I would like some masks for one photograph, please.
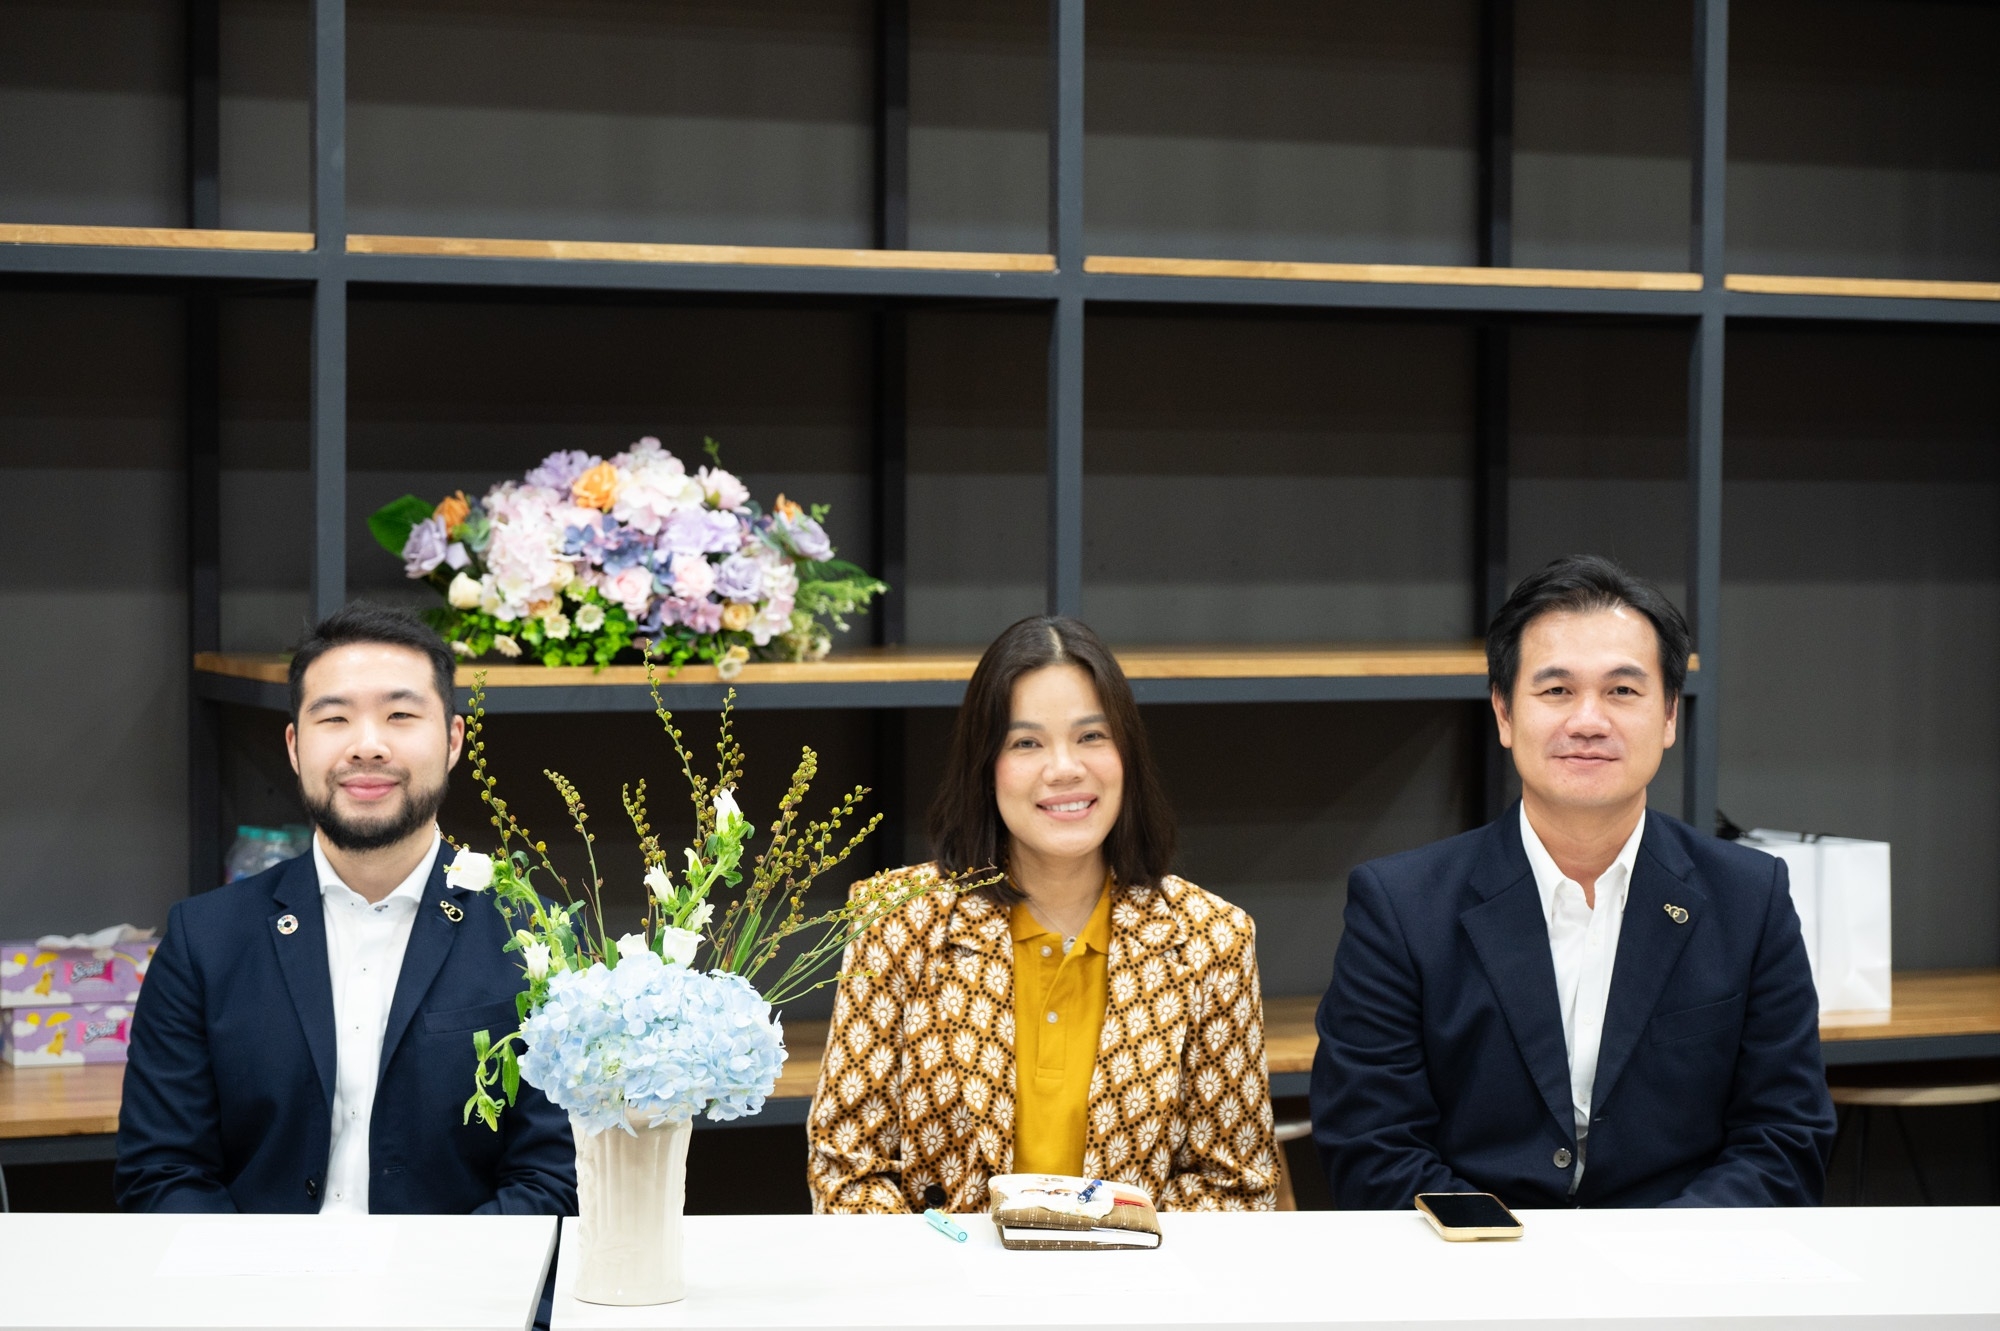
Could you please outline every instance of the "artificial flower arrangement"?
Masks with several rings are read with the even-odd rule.
[[[468,743],[474,775],[501,843],[491,856],[460,847],[447,875],[453,886],[492,890],[496,907],[518,926],[506,950],[519,951],[529,985],[516,1001],[520,1027],[498,1039],[477,1031],[475,1090],[464,1110],[497,1131],[503,1101],[514,1103],[522,1078],[541,1090],[585,1132],[689,1120],[698,1113],[721,1121],[757,1114],[774,1086],[786,1055],[775,1006],[838,979],[824,972],[854,938],[919,895],[984,887],[995,878],[901,879],[857,893],[836,907],[808,915],[805,894],[816,877],[845,861],[882,821],[873,814],[843,844],[835,838],[856,813],[866,788],[855,787],[821,820],[800,822],[802,805],[817,771],[817,755],[805,747],[762,853],[747,859],[754,829],[733,798],[744,756],[733,735],[733,690],[723,707],[715,778],[697,773],[649,665],[656,709],[690,787],[697,827],[677,878],[647,812],[645,782],[623,789],[622,801],[638,835],[649,899],[639,930],[613,938],[601,904],[602,885],[586,808],[573,783],[548,771],[588,852],[589,878],[578,896],[499,793],[485,760],[483,678],[471,701]],[[808,940],[761,991],[753,982],[798,933]],[[543,899],[537,880],[552,886],[562,904]]]
[[[825,505],[804,508],[781,495],[765,513],[739,479],[721,467],[715,441],[704,441],[711,463],[693,472],[651,436],[608,459],[574,450],[553,452],[519,481],[502,482],[476,501],[460,491],[435,504],[407,494],[370,516],[371,533],[403,561],[407,577],[429,582],[448,602],[429,613],[433,625],[461,657],[529,658],[550,666],[607,665],[631,647],[674,668],[692,659],[712,663],[726,680],[750,660],[818,660],[831,648],[831,630],[847,630],[847,615],[861,612],[888,587],[853,564],[839,561],[824,529]]]

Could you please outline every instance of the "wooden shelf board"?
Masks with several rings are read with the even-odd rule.
[[[1823,1042],[2000,1034],[2000,970],[1899,972],[1893,979],[1895,1006],[1888,1015],[1825,1013],[1820,1030]],[[0,1139],[115,1133],[124,1071],[121,1064],[55,1068],[16,1068],[0,1065]],[[1316,1048],[1315,1017],[1318,995],[1265,998],[1267,1067],[1272,1075],[1309,1073]],[[789,1057],[771,1099],[808,1099],[815,1090],[826,1043],[828,1022],[792,1019],[784,1024]]]
[[[356,254],[444,257],[469,257],[669,264],[737,265],[870,269],[993,272],[1054,272],[1053,255],[1013,253],[819,248],[406,236],[356,234],[346,237],[347,251]]]
[[[116,1133],[124,1068],[122,1064],[18,1068],[0,1063],[0,1138],[14,1139]]]
[[[1120,647],[1116,653],[1129,678],[1137,680],[1482,676],[1486,673],[1484,646],[1476,640],[1456,643],[1317,646]],[[973,649],[867,648],[808,663],[750,663],[733,680],[735,684],[961,682],[969,680],[980,654]],[[520,687],[590,685],[644,685],[647,677],[643,666],[565,667],[513,664],[459,666],[456,683],[468,688],[483,670],[489,691]],[[197,653],[192,664],[196,671],[265,683],[286,683],[288,656],[275,653]],[[720,680],[713,666],[685,665],[667,684],[714,684]],[[1699,656],[1690,658],[1690,670],[1699,669]]]
[[[170,228],[0,224],[0,243],[18,244],[288,252],[311,252],[315,247],[315,237],[310,233]]]
[[[1724,282],[1726,290],[1766,294],[1840,296],[1906,299],[1935,299],[1981,301],[2000,301],[2000,282],[1980,282],[1728,274]]]
[[[1118,657],[1129,678],[1147,680],[1428,676],[1482,676],[1486,669],[1483,645],[1475,642],[1341,646],[1159,647],[1118,648]],[[750,663],[733,680],[743,686],[773,683],[831,683],[962,682],[970,678],[980,653],[971,649],[875,648],[840,654],[812,663]],[[644,685],[647,676],[643,666],[564,667],[512,664],[460,666],[456,682],[467,688],[483,670],[488,690],[553,685]],[[198,653],[193,662],[196,671],[267,683],[285,683],[288,659],[284,654]],[[687,665],[669,683],[710,685],[719,681],[714,666]]]
[[[1658,291],[1699,291],[1703,282],[1699,274],[1679,272],[1614,271],[1494,267],[1214,260],[1090,255],[1085,259],[1086,273],[1390,284]]]
[[[1821,1041],[1873,1040],[2000,1033],[2000,969],[1903,971],[1892,975],[1892,1007],[1887,1013],[1823,1013],[1821,1020]]]

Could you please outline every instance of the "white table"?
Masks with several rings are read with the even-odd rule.
[[[506,1216],[211,1216],[0,1213],[0,1327],[95,1331],[100,1328],[283,1328],[310,1331],[397,1331],[401,1328],[472,1328],[519,1331],[531,1324],[555,1238],[555,1218]]]
[[[688,1217],[686,1301],[652,1308],[619,1309],[576,1302],[571,1246],[560,1250],[554,1328],[870,1328],[1335,1327],[1342,1328],[1589,1327],[1799,1328],[1839,1320],[1841,1331],[1932,1322],[2000,1327],[2000,1208],[1876,1208],[1805,1211],[1659,1211],[1523,1212],[1526,1236],[1515,1242],[1446,1244],[1414,1213],[1178,1214],[1163,1216],[1164,1246],[1149,1252],[1007,1252],[984,1217],[961,1217],[972,1238],[960,1246],[929,1229],[920,1217]]]

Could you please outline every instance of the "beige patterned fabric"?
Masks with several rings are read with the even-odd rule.
[[[978,894],[920,897],[855,940],[845,953],[828,1045],[808,1125],[808,1180],[818,1213],[913,1212],[935,1204],[955,1213],[985,1210],[988,1178],[1011,1170],[1015,1095],[1013,968],[1008,909]],[[1113,887],[1112,941],[1107,960],[1108,1005],[1090,1086],[1084,1173],[1144,1186],[1161,1210],[1272,1209],[1277,1172],[1252,921],[1243,911],[1171,875],[1155,888]],[[891,872],[936,876],[927,865]]]

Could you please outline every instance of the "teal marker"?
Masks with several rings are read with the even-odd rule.
[[[968,1233],[941,1210],[932,1207],[924,1213],[926,1220],[934,1229],[959,1243],[968,1241]]]

